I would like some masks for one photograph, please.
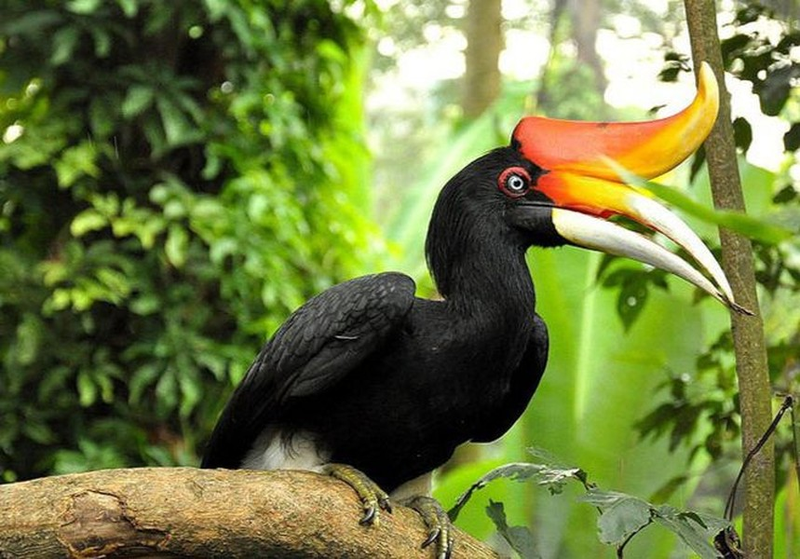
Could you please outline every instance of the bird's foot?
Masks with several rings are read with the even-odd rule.
[[[402,503],[419,513],[429,530],[428,536],[421,546],[425,548],[435,543],[436,559],[449,559],[454,547],[453,526],[447,513],[436,499],[426,496],[414,496]]]
[[[365,525],[378,524],[381,510],[391,513],[392,507],[388,494],[384,491],[364,473],[353,467],[343,464],[332,463],[323,466],[322,472],[346,483],[351,486],[361,500],[364,510],[364,514],[359,523]]]

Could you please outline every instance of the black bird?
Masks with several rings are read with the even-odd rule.
[[[213,433],[202,464],[203,468],[302,469],[328,472],[349,482],[363,499],[367,523],[390,504],[385,490],[419,510],[428,524],[439,557],[448,557],[453,543],[445,513],[430,497],[430,472],[447,461],[457,446],[467,441],[492,441],[503,435],[524,411],[544,372],[548,349],[548,329],[535,311],[535,293],[525,258],[527,248],[573,244],[632,257],[681,276],[735,308],[728,282],[709,251],[684,223],[650,198],[621,183],[605,157],[644,177],[658,176],[679,163],[700,145],[716,118],[718,93],[711,69],[702,66],[696,101],[674,117],[643,123],[587,123],[528,117],[517,125],[509,147],[498,148],[469,164],[445,185],[434,208],[426,243],[427,261],[443,300],[417,299],[413,279],[391,272],[357,278],[325,290],[294,312],[265,345],[225,409]],[[619,213],[661,232],[686,249],[710,276],[711,281],[683,260],[644,237],[603,218]]]

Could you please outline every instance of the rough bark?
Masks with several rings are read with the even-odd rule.
[[[273,472],[210,470],[187,468],[146,468],[111,470],[52,477],[0,486],[0,558],[57,558],[180,557],[229,558],[246,557],[295,558],[432,558],[433,548],[419,549],[428,532],[417,512],[396,505],[392,514],[382,513],[378,524],[368,527],[359,524],[362,508],[351,488],[331,478],[307,472]],[[454,558],[496,559],[500,556],[462,531],[457,531]]]
[[[466,118],[477,118],[498,98],[501,87],[501,76],[499,68],[499,57],[504,45],[502,26],[501,0],[470,0],[465,25],[465,35],[468,43],[465,54],[466,68],[463,80],[462,107]]]
[[[742,422],[742,452],[745,457],[755,446],[772,421],[771,393],[762,319],[759,312],[751,242],[744,237],[723,228],[720,232],[722,252],[722,264],[738,303],[755,312],[756,316],[747,316],[736,313],[731,314]],[[685,0],[685,4],[695,66],[705,60],[712,66],[721,88],[720,114],[713,130],[705,144],[706,155],[715,206],[721,209],[745,211],[731,120],[729,99],[724,86],[723,66],[718,36],[715,4],[713,0]],[[775,480],[774,475],[774,448],[771,438],[752,461],[745,474],[745,493],[743,513],[743,539],[745,555],[750,559],[772,558]]]

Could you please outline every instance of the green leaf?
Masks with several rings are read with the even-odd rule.
[[[90,208],[76,215],[70,225],[70,231],[73,236],[77,237],[81,237],[89,232],[98,230],[104,228],[108,223],[108,219],[94,208]]]
[[[126,297],[132,290],[129,278],[123,273],[110,267],[101,267],[94,274],[101,284],[108,288],[109,291],[121,297]]]
[[[159,408],[164,412],[172,412],[176,407],[178,400],[176,375],[174,367],[164,370],[156,384],[156,388],[155,393],[158,400]]]
[[[99,177],[100,171],[96,164],[97,153],[93,144],[89,141],[83,141],[77,145],[63,150],[61,157],[54,162],[54,167],[57,175],[58,183],[61,188],[69,188],[80,178],[86,176],[94,178]]]
[[[162,302],[160,298],[155,293],[147,292],[139,295],[130,302],[130,309],[135,313],[142,316],[150,315],[160,310]]]
[[[680,511],[668,505],[655,506],[638,498],[619,492],[591,489],[579,499],[600,508],[602,512],[598,522],[601,540],[605,543],[618,545],[653,521],[667,528],[678,536],[704,559],[717,559],[718,555],[709,542],[718,533],[730,523],[724,520],[692,511]]]
[[[170,263],[177,268],[182,268],[186,261],[189,239],[187,231],[181,226],[173,223],[169,228],[167,238],[165,245],[165,253]]]
[[[117,4],[121,7],[126,17],[131,18],[135,17],[138,12],[138,0],[117,0]]]
[[[52,38],[54,47],[49,61],[55,66],[63,65],[71,59],[78,45],[80,37],[79,29],[75,27],[64,27],[55,33]]]
[[[662,505],[654,510],[654,520],[677,535],[696,553],[704,559],[717,559],[719,554],[710,543],[710,539],[730,524],[725,520],[689,511],[683,512],[667,505]]]
[[[98,10],[103,0],[72,0],[67,3],[67,9],[75,14],[86,15],[93,13]]]
[[[502,478],[507,478],[513,480],[524,480],[538,474],[543,467],[537,464],[523,463],[513,463],[504,465],[494,469],[483,476],[458,498],[455,505],[448,512],[451,519],[455,520],[461,510],[469,500],[474,492],[484,487],[491,481]]]
[[[641,530],[651,522],[651,510],[649,504],[635,497],[627,497],[617,500],[609,506],[603,509],[597,523],[601,541],[608,544],[619,545],[629,537]]]
[[[791,237],[793,233],[789,230],[749,216],[745,214],[729,211],[715,210],[702,205],[673,187],[665,186],[651,181],[647,181],[631,173],[615,162],[609,159],[608,163],[620,176],[627,183],[649,191],[663,200],[693,216],[716,225],[726,227],[741,234],[768,244],[776,244]]]
[[[129,402],[134,405],[138,404],[141,400],[142,395],[155,381],[161,371],[160,366],[156,363],[148,363],[138,368],[133,374],[129,383]]]
[[[625,281],[622,285],[617,302],[617,314],[621,319],[627,332],[639,316],[644,308],[649,294],[646,283],[642,281],[641,274],[637,274],[632,281]]]
[[[17,362],[21,365],[29,365],[33,363],[39,355],[44,329],[42,321],[35,315],[27,312],[17,327],[15,345]]]
[[[483,476],[458,498],[456,504],[447,512],[454,521],[461,510],[469,500],[474,492],[484,487],[492,481],[503,478],[509,479],[513,481],[525,481],[535,477],[539,479],[539,485],[546,486],[553,493],[558,493],[565,482],[570,479],[575,479],[581,481],[585,478],[585,473],[578,468],[554,468],[547,465],[521,462],[503,465],[492,470]]]
[[[28,420],[23,423],[22,430],[30,439],[41,445],[51,445],[56,439],[55,433],[46,424]]]
[[[97,371],[93,378],[95,383],[99,389],[101,399],[104,403],[109,404],[113,402],[114,398],[114,389],[112,380],[112,376],[105,374],[108,371]]]
[[[89,407],[96,402],[98,390],[90,374],[83,370],[78,373],[77,379],[77,383],[80,405],[83,407]]]
[[[522,559],[539,559],[541,556],[538,552],[532,532],[527,527],[521,526],[508,526],[505,512],[503,504],[490,500],[486,510],[487,516],[492,520],[498,532],[514,550],[519,554]]]
[[[197,141],[202,138],[202,134],[194,127],[180,107],[165,97],[161,96],[156,98],[156,104],[162,123],[167,145],[166,147],[173,148]]]
[[[112,40],[112,36],[106,29],[92,27],[90,32],[94,41],[95,49],[95,55],[99,58],[107,58],[111,50]]]
[[[152,105],[156,93],[152,87],[143,85],[134,85],[129,88],[121,107],[121,111],[124,118],[129,119],[140,114]]]
[[[201,398],[202,392],[199,379],[195,376],[184,371],[180,375],[179,380],[179,384],[181,395],[181,402],[179,408],[179,415],[185,418],[189,416]]]

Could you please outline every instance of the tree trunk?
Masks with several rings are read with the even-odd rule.
[[[478,117],[498,98],[501,87],[501,76],[499,68],[499,57],[504,45],[502,26],[501,0],[470,0],[467,14],[465,33],[467,41],[466,57],[466,70],[463,80],[462,105],[465,117],[470,119]]]
[[[721,229],[722,264],[738,303],[757,313],[753,317],[731,312],[732,326],[742,421],[742,452],[745,457],[755,446],[770,424],[772,415],[770,386],[762,320],[759,311],[751,243],[748,239],[725,229]],[[714,0],[685,0],[695,68],[704,60],[713,68],[720,86],[720,112],[715,126],[705,145],[713,198],[716,208],[741,211],[745,210],[731,120],[729,99],[724,84],[723,66],[717,30],[716,13]],[[749,559],[772,559],[775,484],[774,471],[774,446],[771,438],[752,460],[745,474],[745,494],[743,514],[743,539],[745,556]]]
[[[596,49],[597,36],[602,15],[600,0],[570,0],[570,10],[573,29],[572,35],[576,43],[578,60],[592,70],[595,79],[594,88],[602,94],[605,90],[607,85],[602,61]]]
[[[363,510],[351,488],[331,478],[307,472],[224,470],[203,470],[188,468],[146,468],[111,470],[52,477],[0,486],[0,557],[42,559],[67,557],[94,558],[134,557],[275,558],[432,558],[433,548],[419,549],[428,532],[417,512],[395,505],[393,513],[382,513],[378,523],[368,528],[359,524]],[[457,531],[454,558],[498,559],[498,554],[461,531]]]

